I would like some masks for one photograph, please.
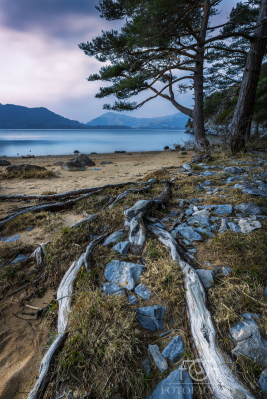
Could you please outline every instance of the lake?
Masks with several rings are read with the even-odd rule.
[[[148,130],[120,129],[121,130],[105,129],[75,130],[6,130],[2,129],[0,132],[0,156],[20,156],[30,154],[37,156],[52,155],[65,155],[72,154],[76,149],[82,153],[89,153],[93,152],[102,153],[111,153],[115,151],[152,151],[163,150],[166,145],[172,148],[172,144],[183,144],[187,141],[193,139],[194,136],[184,133],[184,130],[164,130],[152,129]]]

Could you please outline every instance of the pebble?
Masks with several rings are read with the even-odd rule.
[[[2,236],[1,241],[3,241],[7,243],[15,242],[19,240],[21,236],[20,235],[16,235],[14,236],[9,238],[5,237],[3,237]]]
[[[197,269],[196,271],[199,277],[205,288],[210,288],[214,283],[213,277],[214,271],[212,270]]]
[[[135,290],[135,294],[141,298],[145,300],[148,300],[151,296],[152,295],[151,292],[148,291],[147,287],[143,284],[142,283],[137,286],[136,286]]]
[[[137,281],[140,277],[145,267],[145,266],[129,262],[124,262],[117,260],[112,260],[106,267],[105,274],[105,278],[110,282],[122,284],[126,289],[130,290],[134,289]]]
[[[262,392],[266,395],[267,395],[267,369],[264,369],[262,373],[261,374],[260,379],[258,381],[259,386]]]
[[[162,354],[164,357],[170,360],[174,363],[178,363],[177,362],[184,353],[185,349],[184,342],[183,344],[182,337],[179,335],[174,338],[171,341],[163,351]]]
[[[148,345],[148,349],[155,363],[158,368],[162,373],[167,371],[168,369],[168,364],[160,352],[159,347],[156,345]]]
[[[128,298],[128,302],[133,305],[134,305],[138,304],[138,300],[134,295],[130,295]]]
[[[125,290],[120,286],[116,284],[112,283],[104,283],[103,286],[103,293],[107,295],[118,295],[125,296]]]
[[[176,231],[177,234],[177,232],[181,234],[183,237],[190,241],[203,241],[203,238],[197,233],[193,227],[189,226],[185,223],[184,223],[182,224],[181,224],[177,227],[171,232],[172,236],[174,232],[174,236]]]
[[[150,306],[146,307],[138,308],[136,312],[136,317],[137,319],[144,328],[154,332],[158,330],[162,331],[164,325],[164,321],[163,316],[164,316],[166,312],[166,308],[160,305],[153,305],[155,306]]]
[[[115,232],[105,239],[104,244],[103,242],[103,246],[111,244],[117,242],[123,238],[124,237],[124,233],[123,229],[120,230]]]
[[[144,367],[145,376],[148,376],[149,375],[151,371],[151,367],[150,365],[151,363],[149,358],[146,358],[142,363],[143,369]]]
[[[21,254],[19,254],[16,259],[12,261],[11,264],[14,264],[22,261],[27,259],[27,257],[25,255]]]
[[[245,214],[253,215],[257,215],[262,213],[261,208],[257,206],[253,203],[242,203],[238,205],[234,207],[234,209],[239,211]]]
[[[116,252],[124,256],[126,255],[130,247],[130,242],[128,241],[123,241],[118,243],[113,247],[113,248]]]
[[[256,229],[261,228],[262,226],[260,222],[256,220],[257,221],[246,219],[240,219],[239,222],[239,226],[241,230],[242,233],[246,234],[251,232]]]

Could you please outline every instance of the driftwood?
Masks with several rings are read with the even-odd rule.
[[[93,214],[95,215],[91,215],[84,219],[83,219],[80,221],[72,225],[70,228],[75,228],[83,224],[85,224],[93,221],[97,219],[98,218],[98,214]]]
[[[108,235],[104,235],[91,242],[87,248],[85,253],[82,254],[78,260],[73,262],[73,263],[65,274],[59,286],[57,293],[57,298],[59,310],[58,311],[58,335],[56,339],[50,347],[43,359],[39,371],[40,375],[34,387],[30,393],[27,399],[36,399],[41,398],[46,388],[49,381],[49,370],[54,361],[56,355],[61,346],[63,345],[67,335],[66,331],[70,309],[71,300],[73,289],[73,283],[79,271],[87,259],[87,264],[86,266],[89,270],[89,260],[91,253],[96,245]]]
[[[48,242],[39,244],[39,245],[35,251],[30,255],[29,259],[35,259],[36,261],[36,267],[30,273],[30,274],[35,273],[38,271],[39,271],[43,264],[44,258],[44,253],[45,247],[50,241]]]
[[[58,194],[46,195],[28,195],[30,196],[24,195],[0,195],[0,201],[9,200],[23,200],[23,201],[36,199],[40,201],[41,200],[62,200],[69,197],[78,196],[85,194],[90,193],[97,190],[102,190],[108,188],[119,187],[127,185],[132,184],[136,185],[136,182],[124,182],[126,183],[108,184],[103,186],[91,188],[80,189]],[[145,183],[140,183],[143,184]]]
[[[120,194],[117,198],[109,207],[110,208],[111,208],[118,202],[122,199],[126,197],[128,195],[133,193],[137,193],[140,192],[145,191],[151,188],[152,184],[156,183],[157,181],[157,179],[151,179],[147,182],[146,182],[148,185],[142,188],[137,189],[131,188],[127,190],[123,193]]]
[[[47,211],[53,212],[55,211],[59,211],[71,208],[74,205],[79,201],[92,195],[100,192],[102,190],[96,190],[98,191],[91,192],[75,199],[64,202],[60,202],[52,204],[46,205],[38,205],[28,209],[26,209],[15,214],[14,214],[7,219],[1,222],[0,223],[0,231],[3,230],[6,224],[18,216],[25,213],[29,212],[33,213]]]
[[[177,248],[176,240],[166,231],[152,225],[148,225],[148,229],[159,238],[157,239],[170,249],[172,259],[176,261],[183,272],[186,292],[186,300],[190,318],[190,322],[192,334],[195,346],[199,355],[199,359],[204,369],[211,387],[214,397],[227,399],[240,398],[252,399],[254,397],[246,388],[242,386],[235,375],[231,371],[228,365],[217,345],[216,331],[213,324],[211,315],[206,305],[206,295],[203,287],[195,270],[187,263],[181,260]]]

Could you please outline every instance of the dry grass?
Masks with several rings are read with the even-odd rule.
[[[147,181],[154,178],[159,179],[157,180],[167,179],[167,178],[169,175],[170,174],[167,169],[163,168],[162,169],[156,170],[147,174],[143,177],[143,181]]]
[[[0,293],[3,294],[7,288],[11,287],[17,283],[21,283],[25,275],[25,266],[23,266],[23,262],[20,262],[13,264],[10,263],[20,254],[29,255],[32,251],[32,247],[29,245],[14,243],[2,243],[0,250]]]
[[[48,191],[44,191],[40,194],[43,196],[50,195],[58,194],[57,193],[56,191],[46,190]]]
[[[34,214],[28,212],[18,216],[14,219],[7,223],[6,227],[3,233],[4,235],[22,231],[31,226],[43,226],[45,230],[49,231],[53,231],[61,225],[61,219],[59,215],[53,215],[49,212],[42,212]]]
[[[135,318],[135,310],[127,303],[127,299],[119,296],[106,296],[98,290],[89,292],[81,292],[77,297],[76,303],[73,307],[68,327],[69,336],[59,357],[58,362],[57,375],[61,382],[64,378],[79,391],[81,397],[86,391],[91,393],[91,398],[112,398],[118,391],[126,398],[142,398],[149,393],[146,383],[140,360],[146,356],[147,352],[143,332]]]
[[[18,172],[2,173],[1,178],[3,180],[16,178],[25,179],[30,179],[34,178],[43,179],[47,179],[51,178],[56,177],[55,173],[51,170],[40,171],[36,171],[32,170],[34,171],[27,171],[29,172],[24,171]]]

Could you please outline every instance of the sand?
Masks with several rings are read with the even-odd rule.
[[[29,300],[24,300],[27,294],[23,291],[0,302],[0,380],[0,399],[25,399],[36,380],[44,350],[44,346],[49,341],[49,323],[45,320],[35,320],[35,316],[22,314],[36,312],[25,305],[44,308],[53,298],[57,291],[48,290],[42,298],[35,297]],[[54,156],[38,157],[30,159],[12,158],[5,158],[13,164],[20,164],[24,163],[42,166],[60,172],[59,177],[48,179],[29,179],[25,180],[19,179],[1,180],[0,195],[17,194],[39,195],[46,191],[53,191],[59,193],[82,188],[97,187],[106,184],[112,184],[130,181],[136,181],[146,174],[164,167],[178,166],[192,159],[192,153],[188,152],[188,155],[181,155],[176,151],[166,151],[164,152],[140,152],[129,154],[98,154],[89,156],[101,170],[91,170],[95,167],[87,167],[86,171],[68,172],[64,170],[59,166],[54,166],[55,162],[70,160],[74,156]],[[54,232],[49,232],[41,227],[35,227],[33,231],[15,232],[21,236],[20,240],[24,243],[31,244],[34,250],[42,242],[46,242],[52,239]],[[71,210],[60,214],[61,226],[69,226],[85,217]],[[24,205],[24,202],[1,202],[0,207],[0,217],[5,216],[10,210]],[[100,165],[100,161],[110,161],[114,164],[106,165]],[[27,318],[27,322],[18,318],[14,314],[20,317]],[[0,172],[6,168],[0,167]],[[0,243],[0,250],[4,243]]]

